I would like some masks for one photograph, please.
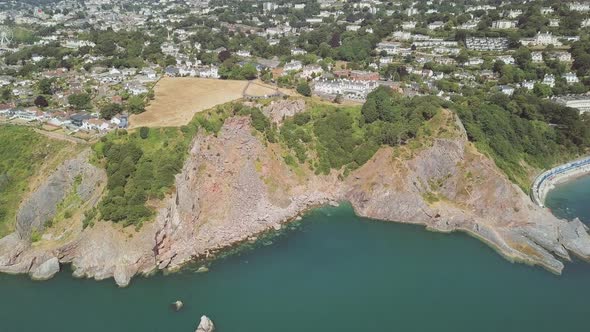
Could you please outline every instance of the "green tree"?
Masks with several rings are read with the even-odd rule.
[[[537,82],[534,86],[533,90],[534,94],[538,96],[543,98],[548,97],[552,95],[552,90],[550,86],[544,84],[538,83]]]
[[[240,76],[247,80],[252,80],[256,78],[258,74],[256,67],[253,64],[250,63],[243,65],[240,70]]]
[[[90,103],[91,99],[89,94],[85,93],[76,93],[78,94],[73,94],[69,96],[68,97],[68,102],[74,109],[79,110],[87,109],[91,107]]]
[[[109,103],[103,106],[102,106],[100,110],[100,114],[102,118],[108,120],[112,119],[115,115],[119,114],[123,111],[123,107],[119,104],[115,103]]]
[[[142,139],[147,139],[149,136],[150,129],[147,127],[141,127],[139,132]]]
[[[46,95],[51,95],[53,92],[52,86],[53,84],[53,80],[46,78],[39,80],[38,87],[39,93]]]
[[[47,100],[44,96],[40,95],[35,98],[34,103],[37,107],[43,108],[49,106],[49,104]]]
[[[127,101],[127,109],[129,113],[134,114],[139,114],[144,112],[145,110],[145,104],[144,97],[140,95],[136,96],[131,96]]]
[[[299,83],[296,90],[297,90],[297,92],[304,96],[309,97],[311,96],[311,89],[307,81],[303,81]]]

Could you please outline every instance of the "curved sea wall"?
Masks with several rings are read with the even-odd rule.
[[[590,157],[585,157],[551,169],[539,175],[535,180],[531,189],[531,196],[534,203],[541,207],[544,207],[545,199],[548,192],[554,188],[557,184],[565,182],[569,180],[586,174],[590,174]]]

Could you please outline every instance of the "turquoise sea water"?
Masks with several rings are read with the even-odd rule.
[[[88,331],[112,332],[123,331],[194,331],[202,314],[212,317],[219,332],[298,332],[353,331],[357,332],[408,331],[588,331],[590,327],[590,264],[578,262],[567,264],[563,276],[556,276],[538,268],[509,263],[484,244],[463,234],[442,234],[427,232],[421,227],[373,221],[356,217],[349,207],[318,209],[307,215],[298,227],[253,250],[248,250],[213,263],[209,273],[199,274],[188,269],[180,273],[134,279],[127,289],[118,289],[111,280],[101,282],[73,279],[68,271],[47,282],[34,282],[23,276],[0,275],[0,331]],[[581,201],[590,199],[590,178],[578,181],[584,185],[562,186],[549,196],[548,204],[558,213],[590,220],[590,209]],[[186,304],[182,311],[173,313],[168,304],[179,298]]]

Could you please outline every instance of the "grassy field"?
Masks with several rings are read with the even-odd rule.
[[[244,81],[221,80],[197,78],[169,78],[167,77],[160,80],[155,87],[155,98],[146,109],[146,112],[136,115],[131,116],[130,121],[130,128],[136,128],[144,126],[149,127],[171,127],[187,125],[196,113],[209,109],[217,105],[225,103],[242,98],[242,93],[248,82]]]
[[[5,235],[14,229],[15,215],[21,202],[32,188],[36,187],[45,176],[55,169],[57,165],[76,151],[76,145],[65,141],[53,140],[32,130],[34,129],[19,126],[4,125],[0,127],[0,237]]]

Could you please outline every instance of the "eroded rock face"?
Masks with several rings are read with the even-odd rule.
[[[228,120],[217,137],[211,136],[199,136],[194,143],[182,172],[176,179],[177,190],[164,209],[160,210],[156,221],[158,225],[155,250],[159,268],[174,269],[197,256],[206,256],[213,251],[244,240],[253,235],[274,227],[278,227],[309,207],[326,203],[334,196],[335,178],[297,178],[292,170],[285,165],[277,151],[263,145],[256,137],[252,136],[248,118],[237,117]]]
[[[53,257],[42,263],[30,272],[32,279],[37,280],[47,280],[51,278],[60,271],[60,266],[59,261],[57,257]]]
[[[17,233],[21,239],[28,240],[34,230],[42,231],[46,222],[54,217],[56,213],[58,204],[69,194],[73,187],[76,178],[80,177],[82,181],[76,190],[83,200],[87,200],[93,195],[94,191],[97,187],[97,181],[101,179],[101,170],[87,163],[88,153],[87,151],[76,158],[68,160],[61,164],[54,173],[50,175],[42,185],[37,189],[23,202],[18,211],[16,218],[16,227]]]
[[[348,190],[344,197],[350,201],[359,215],[378,219],[421,224],[438,231],[464,231],[482,240],[495,248],[508,259],[542,266],[553,272],[560,273],[564,264],[555,257],[569,260],[568,250],[578,256],[588,259],[590,246],[589,236],[580,223],[560,220],[532,203],[529,197],[507,179],[495,166],[493,162],[480,154],[462,137],[454,140],[436,139],[433,146],[420,152],[409,161],[400,161],[393,158],[391,149],[383,149],[369,162],[351,176],[347,182]]]
[[[304,111],[306,106],[304,100],[300,99],[296,99],[294,100],[281,100],[273,101],[267,106],[263,109],[263,113],[271,119],[271,122],[278,124],[282,122],[284,118],[293,116],[296,114]]]
[[[468,142],[459,121],[456,126],[460,132],[452,138],[433,140],[429,146],[404,155],[391,148],[383,148],[368,162],[342,181],[336,175],[318,176],[303,166],[296,172],[284,163],[281,148],[275,145],[266,145],[253,135],[248,118],[235,117],[227,120],[218,135],[201,134],[194,140],[182,171],[176,177],[175,191],[163,202],[154,222],[147,223],[138,231],[106,222],[82,230],[81,225],[74,227],[75,233],[61,241],[46,241],[36,247],[21,237],[45,218],[41,210],[26,218],[27,212],[22,211],[23,221],[19,231],[0,240],[0,272],[27,273],[41,277],[52,275],[56,269],[55,261],[72,264],[75,276],[101,279],[113,277],[118,285],[127,286],[134,275],[151,273],[155,268],[172,270],[197,257],[206,257],[221,249],[246,240],[268,229],[276,229],[311,207],[342,201],[350,201],[358,215],[377,219],[419,224],[436,231],[464,231],[487,243],[508,259],[542,266],[558,274],[564,268],[560,259],[569,260],[569,253],[590,260],[590,236],[587,229],[579,220],[570,222],[557,219],[547,211],[532,204],[528,196],[506,178],[492,161],[482,155]],[[68,188],[48,189],[61,177],[65,183],[73,183],[74,176],[64,174],[69,168],[83,176],[79,192],[92,206],[98,202],[100,186],[90,176],[106,181],[105,173],[86,164],[68,162],[40,188],[41,192],[64,193]],[[40,195],[36,191],[29,200],[38,200]],[[51,205],[58,200],[46,201],[41,204]]]
[[[101,184],[106,183],[106,175],[104,171],[88,163],[89,151],[85,151],[75,158],[66,161],[37,188],[21,205],[17,214],[16,225],[16,231],[0,240],[0,272],[11,273],[29,273],[33,279],[45,280],[49,278],[59,271],[59,262],[70,262],[63,258],[71,253],[73,249],[77,249],[82,237],[82,230],[81,223],[71,225],[53,240],[40,243],[31,243],[31,235],[33,231],[41,232],[46,222],[55,216],[59,204],[74,190],[86,207],[90,208],[96,205],[99,199],[102,188]],[[102,244],[95,248],[95,254],[105,252]]]

